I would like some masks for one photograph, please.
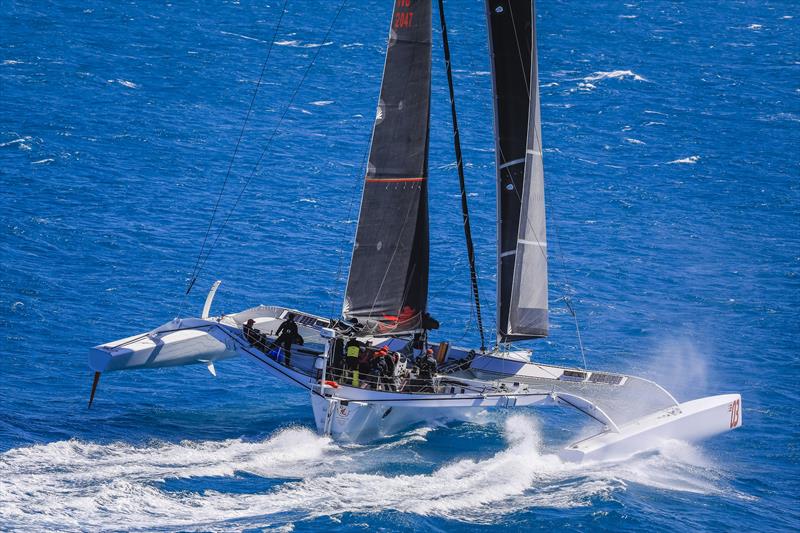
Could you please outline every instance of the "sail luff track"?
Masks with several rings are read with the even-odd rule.
[[[466,188],[460,138],[455,100],[451,60],[443,0],[438,0],[439,13],[442,33],[443,47],[450,99],[453,131],[453,138],[461,197],[462,219],[465,236],[470,273],[473,300],[475,305],[477,322],[481,343],[481,351],[485,351],[486,347],[483,325],[473,242],[472,237]]]

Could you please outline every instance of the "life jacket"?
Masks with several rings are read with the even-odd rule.
[[[347,347],[346,351],[346,355],[349,359],[349,357],[357,358],[359,355],[359,350],[360,352],[359,346],[355,345],[352,345]]]

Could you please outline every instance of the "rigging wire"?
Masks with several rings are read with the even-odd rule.
[[[470,221],[462,155],[455,100],[451,60],[443,2],[443,0],[438,0],[443,46],[451,108],[453,135],[453,139],[461,196],[462,222],[465,235],[470,272],[470,278],[481,344],[480,348],[482,352],[486,350],[486,345],[480,304],[479,291]]]
[[[262,65],[258,79],[247,112],[237,139],[233,153],[230,159],[222,186],[216,200],[195,264],[192,271],[185,295],[189,294],[197,278],[199,264],[204,251],[224,192],[236,157],[247,125],[253,109],[273,47],[285,13],[288,0],[284,0],[281,9],[280,14],[271,38],[265,59]]]
[[[259,166],[266,154],[270,153],[270,149],[273,141],[294,101],[307,77],[309,72],[315,63],[331,32],[339,16],[347,3],[347,0],[342,0],[323,38],[321,43],[317,48],[311,60],[304,71],[300,81],[294,89],[288,104],[284,108],[277,124],[273,130],[264,148],[260,154],[251,172],[246,179],[233,205],[227,214],[205,256],[200,263],[195,275],[195,279],[200,273],[214,249],[230,219],[249,185],[259,169]]]

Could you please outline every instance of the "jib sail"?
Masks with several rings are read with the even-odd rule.
[[[547,257],[542,158],[541,128],[535,31],[535,10],[530,0],[486,0],[494,92],[497,177],[498,242],[497,309],[498,342],[504,342],[546,336],[548,328],[547,273]]]

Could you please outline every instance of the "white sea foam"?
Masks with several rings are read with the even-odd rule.
[[[620,79],[631,78],[636,81],[649,81],[644,77],[639,75],[630,70],[615,70],[613,71],[602,71],[596,72],[589,76],[583,78],[583,82],[590,82],[608,79]]]
[[[10,141],[0,143],[0,148],[5,147],[11,146],[17,144],[19,149],[25,149],[25,143],[32,140],[32,136],[25,136],[23,137],[19,137]]]
[[[327,41],[323,43],[307,43],[303,44],[300,40],[282,40],[280,41],[275,41],[274,45],[301,48],[316,48],[322,46],[328,46],[334,43],[331,41]]]
[[[640,145],[644,145],[647,144],[643,141],[633,138],[625,138],[625,141],[631,144]]]
[[[263,40],[253,37],[237,33],[222,31],[220,31],[221,34],[229,36],[233,36],[238,37],[243,39],[257,42],[266,44],[268,42]]]
[[[30,164],[47,164],[55,161],[54,160],[53,158],[46,158],[40,160],[34,161]]]
[[[5,65],[12,65],[23,64],[23,62],[18,60],[3,60],[0,64]]]
[[[625,491],[627,483],[640,483],[664,489],[719,494],[719,474],[697,449],[684,444],[668,444],[663,450],[621,463],[568,464],[543,448],[535,418],[515,414],[504,421],[505,448],[484,459],[459,459],[419,475],[380,473],[380,465],[410,456],[402,449],[428,438],[430,428],[418,428],[391,442],[376,446],[340,446],[303,428],[286,428],[265,441],[249,442],[239,439],[140,446],[117,443],[102,445],[71,440],[15,449],[0,455],[0,525],[11,528],[46,529],[99,529],[112,525],[119,529],[200,527],[213,530],[242,529],[236,521],[264,524],[322,516],[335,516],[346,512],[369,513],[391,510],[485,524],[526,507],[566,508],[587,505],[616,491]],[[173,492],[161,488],[159,480],[210,476],[230,478],[240,471],[266,478],[291,479],[266,492],[245,494],[206,490]]]
[[[698,155],[694,155],[685,158],[673,160],[667,163],[668,164],[695,164],[699,159],[700,161],[700,156]]]
[[[311,102],[310,101],[311,105],[320,106],[326,106],[331,104],[335,102],[332,100],[319,100]]]
[[[116,79],[114,80],[107,80],[108,83],[116,83],[128,88],[135,89],[137,89],[139,86],[135,83],[128,80],[120,79]]]

